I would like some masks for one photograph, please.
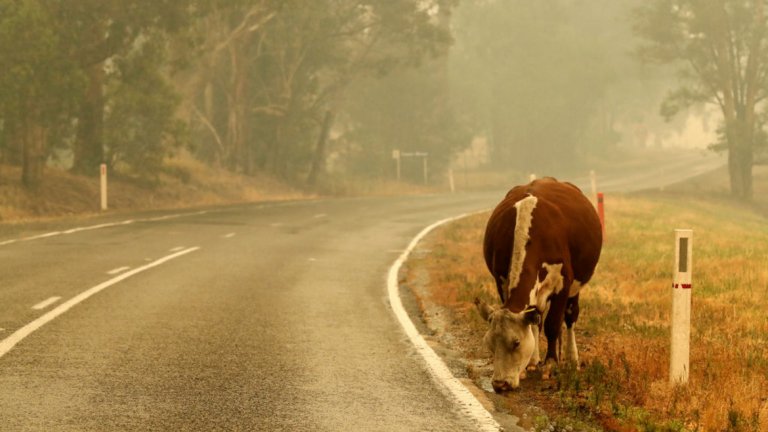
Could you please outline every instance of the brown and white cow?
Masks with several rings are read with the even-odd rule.
[[[547,342],[544,376],[548,376],[554,363],[558,361],[557,344],[563,321],[567,324],[565,359],[578,363],[578,355],[573,328],[579,313],[578,298],[580,289],[591,279],[600,255],[602,244],[602,227],[593,206],[576,186],[549,178],[543,178],[511,189],[494,210],[487,224],[484,240],[484,254],[487,265],[495,281],[503,306],[494,308],[476,299],[480,315],[490,323],[483,341],[494,356],[493,389],[498,392],[517,388],[527,366],[536,366],[540,362],[538,341],[542,318]]]

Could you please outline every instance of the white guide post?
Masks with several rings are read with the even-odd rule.
[[[450,191],[451,193],[455,193],[455,185],[454,180],[453,169],[449,167],[448,174],[449,185]]]
[[[596,179],[596,174],[594,170],[590,170],[590,175],[591,191],[594,205],[597,206],[598,198],[597,194]]]
[[[692,280],[692,241],[693,231],[689,229],[675,229],[675,262],[672,305],[671,328],[670,373],[670,382],[677,384],[684,384],[688,383],[689,371],[690,325]]]
[[[401,176],[401,159],[400,161],[401,155],[399,149],[395,149],[392,153],[392,157],[396,162],[396,179],[399,183]]]
[[[100,192],[101,197],[100,202],[100,207],[102,211],[106,211],[108,207],[107,196],[107,168],[106,164],[100,164]]]

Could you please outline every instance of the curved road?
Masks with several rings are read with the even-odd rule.
[[[24,226],[0,235],[0,431],[244,430],[326,431],[449,431],[472,430],[475,426],[436,385],[394,317],[388,303],[385,282],[387,270],[420,228],[444,217],[493,207],[505,191],[492,193],[271,203],[185,212],[103,217],[79,225],[64,223]],[[658,175],[645,176],[646,187],[665,180]],[[634,178],[613,189],[634,187],[643,182]]]

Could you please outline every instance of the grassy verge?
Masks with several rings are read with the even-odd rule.
[[[504,398],[501,403],[512,407],[530,401],[557,415],[591,418],[606,430],[681,431],[768,431],[768,240],[768,223],[764,217],[726,202],[675,195],[654,194],[638,196],[608,196],[607,201],[607,239],[596,275],[581,297],[581,316],[576,328],[582,362],[581,370],[561,369],[556,382],[542,384],[535,376],[524,381],[522,391]],[[409,273],[426,272],[429,276],[429,298],[423,299],[441,306],[450,314],[445,331],[452,334],[453,349],[460,349],[468,359],[468,374],[487,390],[488,357],[479,344],[486,325],[471,307],[475,295],[496,302],[495,290],[482,258],[481,242],[487,214],[472,217],[441,228],[428,237],[423,247],[432,253],[417,256],[409,266]],[[694,278],[690,384],[684,388],[668,384],[669,320],[671,309],[674,228],[694,229]]]
[[[109,173],[109,212],[165,209],[233,204],[251,202],[311,198],[321,195],[328,196],[389,195],[435,192],[435,188],[392,181],[361,179],[343,179],[324,175],[320,184],[311,190],[291,185],[276,178],[261,174],[251,176],[241,175],[208,166],[186,155],[166,160],[162,171],[153,180],[140,180],[113,172]],[[46,168],[42,183],[36,190],[25,189],[20,182],[21,168],[0,164],[0,222],[18,222],[74,216],[78,217],[100,214],[100,187],[98,178],[74,175],[64,170],[50,167]]]

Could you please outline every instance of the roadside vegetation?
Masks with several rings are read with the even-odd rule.
[[[766,161],[765,94],[768,66],[764,60],[768,36],[762,2],[727,0],[714,5],[678,0],[637,0],[604,3],[566,1],[344,0],[0,0],[0,163],[8,167],[0,175],[0,182],[20,181],[37,207],[49,207],[44,182],[60,168],[89,179],[98,176],[101,163],[123,178],[162,189],[177,155],[185,153],[209,168],[256,179],[268,176],[310,194],[343,194],[388,183],[399,177],[413,184],[439,185],[454,170],[457,183],[469,183],[468,169],[479,167],[500,171],[558,172],[613,153],[617,148],[710,147],[728,154],[730,192],[745,201],[752,199],[752,167]],[[721,120],[704,105],[720,109]],[[660,105],[668,123],[657,115]]]
[[[683,194],[676,192],[650,192],[639,194],[606,196],[607,238],[595,276],[581,296],[581,312],[576,331],[581,360],[580,370],[564,365],[553,382],[542,382],[535,374],[522,382],[522,390],[502,397],[488,394],[497,404],[520,414],[520,404],[535,403],[550,415],[548,424],[569,425],[568,417],[590,418],[603,429],[619,431],[768,431],[768,285],[768,225],[765,217],[749,207],[705,194]],[[408,265],[408,281],[413,284],[420,273],[429,286],[420,303],[436,303],[449,317],[440,317],[450,338],[439,339],[465,355],[468,373],[480,387],[490,390],[488,383],[490,355],[480,346],[486,325],[475,311],[472,302],[475,297],[498,303],[496,290],[483,261],[481,243],[488,214],[484,212],[440,228],[425,239],[422,250]],[[694,229],[692,324],[689,385],[671,386],[668,379],[671,296],[675,228]],[[759,172],[756,192],[768,189],[768,173]],[[428,323],[436,317],[425,314]]]
[[[25,188],[18,177],[22,168],[9,165],[0,164],[0,223],[21,223],[36,220],[66,217],[89,217],[107,213],[199,207],[263,201],[273,201],[317,198],[318,194],[304,189],[268,174],[241,175],[224,169],[212,167],[197,160],[188,155],[182,154],[165,160],[154,181],[146,181],[118,173],[110,173],[109,180],[108,212],[100,211],[100,190],[99,179],[75,174],[63,169],[49,168],[35,191]],[[328,183],[329,193],[338,196],[414,194],[435,191],[435,189],[391,180],[369,179],[365,181],[337,180]]]

